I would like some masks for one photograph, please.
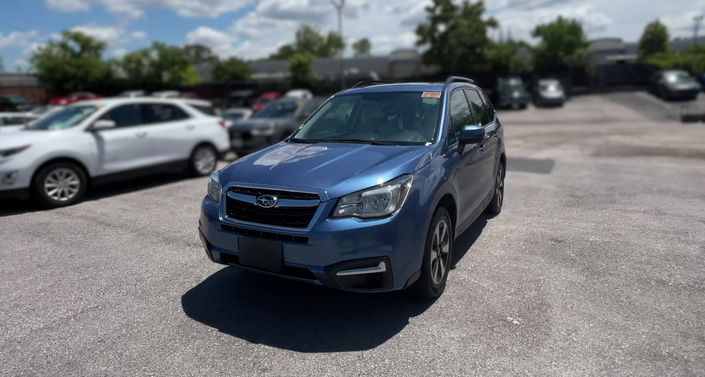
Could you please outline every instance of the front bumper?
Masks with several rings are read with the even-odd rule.
[[[23,196],[28,190],[31,183],[34,168],[29,159],[23,158],[18,158],[18,156],[14,156],[4,159],[0,158],[0,191],[3,197],[14,197]]]
[[[389,218],[365,221],[351,218],[333,219],[328,217],[336,203],[334,199],[321,204],[322,208],[312,220],[311,226],[304,230],[285,230],[239,223],[220,218],[217,204],[206,196],[203,201],[199,223],[200,237],[209,259],[217,263],[232,265],[253,269],[240,264],[239,237],[261,238],[282,241],[283,268],[276,272],[257,270],[261,272],[344,290],[362,292],[376,292],[402,289],[413,283],[420,271],[426,233],[417,229],[426,229],[425,216],[408,204],[398,213]]]

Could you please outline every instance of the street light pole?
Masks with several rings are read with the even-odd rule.
[[[342,42],[344,44],[342,24],[342,11],[345,4],[345,0],[331,0],[332,5],[336,8],[337,12],[338,20],[338,32]],[[340,82],[341,90],[345,89],[344,64],[343,58],[344,46],[339,53],[339,66]]]
[[[693,46],[697,46],[698,44],[698,38],[699,28],[702,21],[703,21],[704,15],[698,15],[693,17],[694,23],[695,23],[694,28],[694,33]]]

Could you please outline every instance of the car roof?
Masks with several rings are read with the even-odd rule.
[[[144,96],[146,97],[113,97],[90,100],[76,102],[67,106],[80,106],[91,105],[110,106],[123,104],[140,103],[146,102],[155,103],[166,103],[170,104],[181,103],[181,104],[188,103],[186,99],[172,98],[161,98]]]
[[[443,91],[446,86],[444,83],[394,83],[392,84],[377,84],[361,87],[348,89],[339,93],[340,94],[352,94],[376,92],[392,92],[415,91]],[[451,85],[455,86],[459,84],[466,86],[470,85],[466,83],[453,83],[448,85],[449,88]]]

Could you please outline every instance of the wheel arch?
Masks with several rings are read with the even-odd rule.
[[[454,198],[451,193],[446,193],[439,201],[434,210],[434,213],[441,207],[445,208],[448,212],[454,229],[458,226],[457,211],[457,205]]]
[[[70,157],[61,156],[59,157],[54,157],[47,160],[40,164],[34,171],[32,175],[30,183],[30,187],[34,185],[37,175],[42,169],[51,164],[56,163],[70,163],[75,165],[81,169],[85,175],[87,180],[87,184],[86,187],[91,187],[92,183],[92,178],[90,173],[86,165],[78,159]]]

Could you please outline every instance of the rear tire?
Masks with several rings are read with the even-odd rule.
[[[492,198],[486,210],[487,214],[496,215],[500,214],[503,205],[504,193],[504,179],[506,174],[505,171],[505,166],[500,162],[498,165],[495,177],[495,182],[494,193]]]
[[[439,207],[433,217],[428,231],[420,275],[418,280],[409,288],[409,292],[416,296],[427,299],[434,299],[439,297],[443,292],[445,288],[448,274],[452,260],[452,252],[454,237],[454,230],[448,212],[444,207]]]
[[[73,163],[67,162],[56,162],[48,165],[40,169],[36,174],[32,183],[32,197],[42,206],[48,208],[55,208],[69,206],[74,204],[81,200],[85,193],[87,188],[88,179],[86,174],[82,168]]]
[[[189,162],[189,169],[191,174],[198,177],[210,175],[216,168],[218,160],[218,156],[217,152],[213,146],[206,144],[201,144],[195,148],[191,155]]]

